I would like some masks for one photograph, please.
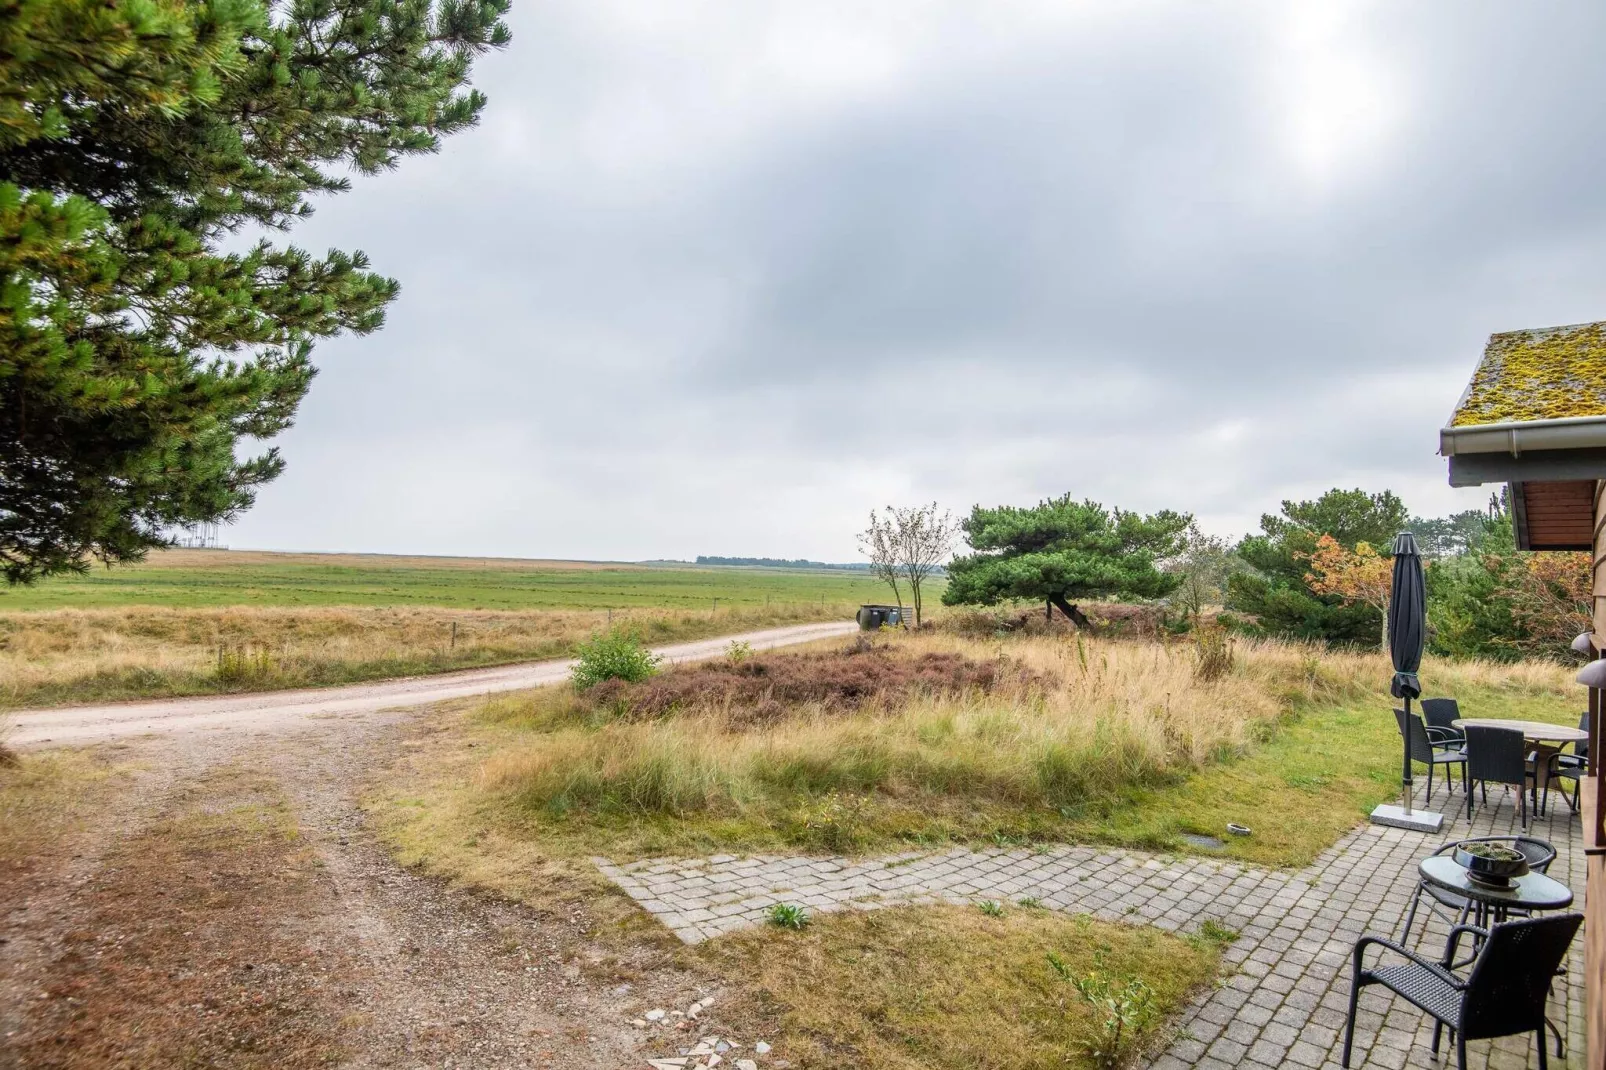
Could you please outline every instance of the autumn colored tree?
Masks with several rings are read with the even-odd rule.
[[[1362,604],[1377,610],[1386,622],[1380,644],[1387,644],[1386,628],[1387,612],[1392,586],[1392,559],[1381,555],[1367,541],[1358,541],[1353,550],[1346,548],[1332,535],[1324,534],[1319,537],[1313,550],[1300,555],[1310,566],[1304,577],[1307,586],[1317,594],[1337,596],[1347,604]]]
[[[1592,579],[1591,556],[1588,552],[1545,552],[1521,555],[1515,566],[1504,570],[1501,593],[1510,599],[1512,616],[1525,633],[1524,639],[1534,653],[1552,652],[1562,649],[1579,633],[1592,630]]]
[[[1311,501],[1284,501],[1281,514],[1261,517],[1261,534],[1247,536],[1237,547],[1237,556],[1250,567],[1228,577],[1225,605],[1245,630],[1258,634],[1342,644],[1368,644],[1383,626],[1375,609],[1367,603],[1313,590],[1305,578],[1311,570],[1309,559],[1323,535],[1331,536],[1340,546],[1353,551],[1360,542],[1381,547],[1406,526],[1409,514],[1401,500],[1390,492],[1334,489]]]

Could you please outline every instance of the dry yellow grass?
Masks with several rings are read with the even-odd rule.
[[[1133,1065],[1141,1053],[1170,1037],[1165,1020],[1216,973],[1220,945],[1205,938],[1187,939],[1148,927],[1104,923],[1089,917],[1012,907],[993,918],[970,906],[926,906],[819,915],[803,931],[745,930],[699,946],[695,957],[737,984],[736,1006],[721,1008],[750,1034],[771,1037],[777,1054],[804,1070],[849,1066],[873,1070],[1091,1070],[1102,1065]],[[1143,983],[1154,1017],[1113,1049],[1101,1035],[1101,1015],[1079,996],[1070,980],[1096,971],[1123,984],[1131,978]],[[1051,966],[1050,954],[1066,973],[1064,978]]]
[[[132,607],[0,614],[0,709],[83,701],[330,684],[566,655],[578,641],[609,624],[633,629],[650,642],[673,641],[816,619],[819,612],[808,606],[776,605],[721,610],[717,616],[705,611],[651,609],[486,611],[420,607],[259,607],[197,608]],[[220,672],[220,648],[235,658]]]
[[[1234,670],[1218,681],[1198,681],[1192,644],[1040,638],[973,641],[941,635],[891,639],[903,651],[958,651],[975,658],[1006,657],[1035,671],[1040,683],[982,694],[925,695],[848,712],[801,706],[777,724],[742,731],[722,709],[689,709],[649,722],[608,719],[554,691],[494,699],[479,714],[488,749],[467,784],[481,813],[499,813],[503,826],[539,829],[549,851],[627,856],[718,848],[790,846],[849,851],[887,843],[996,837],[1042,839],[1083,837],[1135,789],[1165,787],[1250,753],[1297,713],[1376,705],[1375,715],[1331,730],[1331,773],[1364,775],[1351,794],[1376,792],[1367,764],[1387,748],[1387,662],[1380,654],[1335,652],[1276,642],[1240,644]],[[1438,693],[1498,696],[1503,703],[1562,705],[1571,687],[1565,667],[1546,663],[1511,664],[1430,662],[1423,673]],[[1174,841],[1174,822],[1137,840]],[[1302,842],[1278,848],[1301,858],[1316,845]]]

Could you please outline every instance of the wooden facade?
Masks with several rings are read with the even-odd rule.
[[[1581,812],[1586,859],[1585,925],[1587,1009],[1587,1067],[1591,1070],[1606,1070],[1606,793],[1601,792],[1602,730],[1602,711],[1605,704],[1600,690],[1591,689],[1588,702],[1592,715],[1588,776],[1584,778],[1581,791]],[[1606,651],[1606,479],[1595,483],[1592,503],[1593,603],[1593,641],[1597,652]]]
[[[1525,550],[1589,551],[1594,548],[1595,526],[1596,480],[1571,480],[1517,483],[1511,484],[1511,503],[1518,548]]]

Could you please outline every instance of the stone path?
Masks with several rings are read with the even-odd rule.
[[[1459,792],[1447,800],[1441,787],[1434,804],[1448,819],[1443,838],[1369,825],[1358,827],[1299,873],[1273,871],[1202,857],[1159,856],[1106,848],[1057,846],[1041,849],[961,849],[866,859],[720,855],[705,859],[651,859],[620,865],[596,858],[597,868],[689,944],[762,921],[775,903],[799,904],[814,912],[927,902],[1015,901],[1032,896],[1051,909],[1187,932],[1212,918],[1242,934],[1224,955],[1233,972],[1183,1013],[1177,1041],[1153,1063],[1154,1070],[1249,1068],[1253,1070],[1334,1070],[1339,1066],[1352,944],[1363,932],[1396,937],[1415,883],[1416,862],[1446,839],[1518,833],[1514,802],[1493,794],[1469,826]],[[1375,988],[1362,995],[1352,1067],[1436,1066],[1428,1047],[1432,1026],[1421,1012]],[[1549,1013],[1567,1040],[1567,1060],[1551,1058],[1550,1067],[1581,1066],[1584,1040],[1582,938],[1575,941],[1567,977],[1557,979]],[[1559,852],[1549,874],[1574,889],[1581,906],[1585,871],[1577,820],[1554,794],[1550,814],[1534,822],[1529,834],[1551,841]],[[1468,1065],[1506,1070],[1538,1065],[1530,1037],[1470,1043]],[[1424,930],[1420,912],[1412,943],[1441,949],[1449,926],[1434,918]]]

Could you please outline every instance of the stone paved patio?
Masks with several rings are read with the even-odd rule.
[[[1446,798],[1441,785],[1433,805],[1448,817],[1443,838],[1363,824],[1296,874],[1196,857],[1160,856],[1116,849],[1060,846],[1043,849],[962,849],[861,859],[723,855],[705,859],[651,859],[620,865],[596,858],[597,868],[689,944],[762,921],[773,903],[797,903],[817,912],[923,902],[1039,899],[1048,908],[1190,932],[1211,917],[1242,934],[1224,955],[1233,972],[1183,1013],[1179,1038],[1152,1065],[1155,1070],[1209,1069],[1338,1068],[1347,998],[1350,948],[1363,931],[1396,938],[1415,879],[1415,863],[1446,839],[1518,832],[1514,800],[1494,793],[1468,826],[1461,793]],[[1428,1048],[1432,1025],[1414,1008],[1374,989],[1362,996],[1353,1067],[1437,1066]],[[1549,874],[1575,890],[1582,908],[1585,857],[1576,847],[1580,823],[1554,794],[1550,814],[1532,823],[1531,834],[1550,840],[1559,852]],[[1550,1015],[1567,1039],[1568,1056],[1551,1067],[1583,1065],[1582,941],[1574,943],[1568,977],[1557,979]],[[1469,1065],[1506,1070],[1538,1065],[1530,1038],[1469,1044]],[[1425,948],[1441,948],[1449,926],[1434,919],[1425,937],[1420,919],[1412,940]]]

